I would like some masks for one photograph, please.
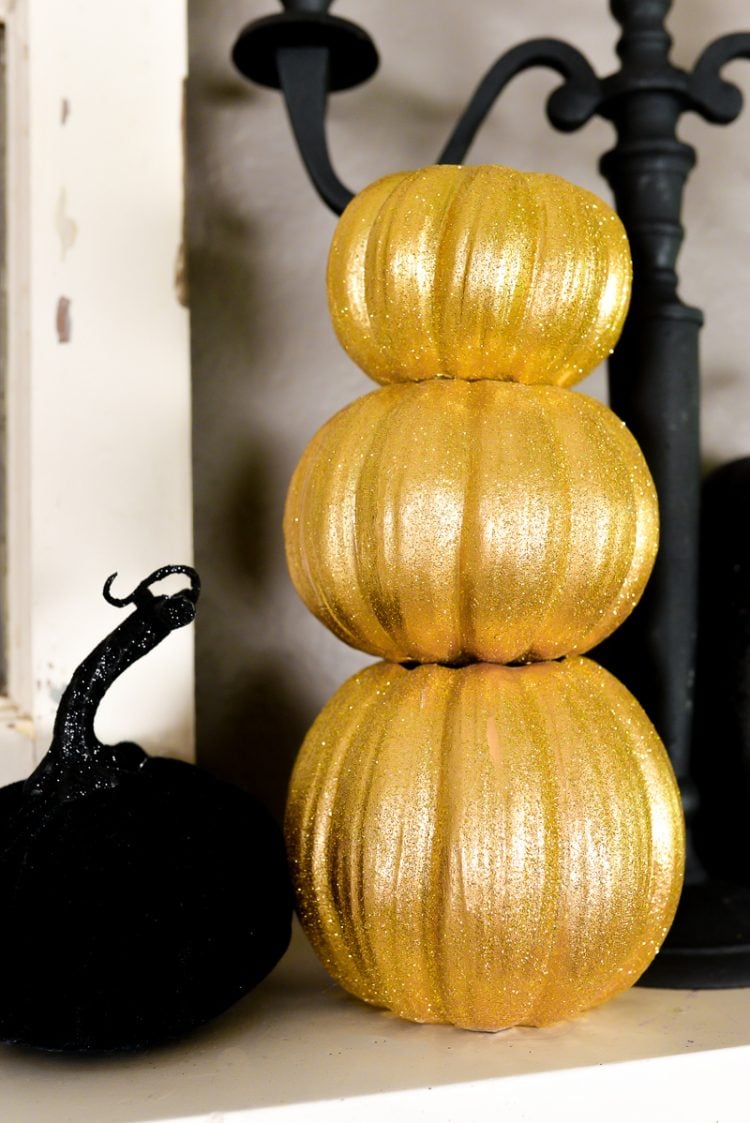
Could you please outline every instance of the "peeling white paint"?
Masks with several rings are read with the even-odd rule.
[[[66,344],[70,342],[72,334],[72,329],[71,300],[65,296],[60,296],[57,303],[55,319],[55,325],[59,344]]]
[[[8,269],[9,425],[14,435],[8,460],[9,598],[8,711],[0,714],[0,784],[22,777],[47,748],[57,706],[57,686],[68,681],[77,664],[120,620],[100,596],[103,579],[116,568],[132,586],[166,561],[191,561],[190,384],[188,322],[173,290],[174,253],[182,232],[183,194],[180,117],[186,61],[186,5],[158,0],[19,0],[5,30],[8,59],[8,204],[10,213]],[[166,745],[190,758],[193,744],[193,629],[184,629],[116,683],[103,705],[96,729],[104,741],[134,740],[156,754]]]
[[[63,261],[75,243],[79,229],[74,219],[69,215],[66,189],[62,188],[59,194],[54,216],[55,226],[60,241],[61,257]]]

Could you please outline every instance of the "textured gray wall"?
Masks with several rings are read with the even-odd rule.
[[[339,349],[328,321],[324,291],[325,259],[335,222],[310,189],[296,154],[279,95],[250,87],[234,74],[228,58],[232,42],[245,22],[276,10],[275,0],[189,0],[191,54],[188,108],[190,282],[192,308],[196,555],[205,586],[197,633],[199,759],[212,769],[247,785],[279,811],[292,759],[313,716],[343,679],[370,660],[336,641],[298,602],[286,574],[280,526],[285,490],[296,461],[313,432],[342,405],[375,387]],[[330,134],[335,163],[344,181],[357,188],[386,173],[432,163],[475,82],[498,54],[522,39],[548,34],[567,38],[587,54],[600,73],[613,69],[616,31],[604,0],[577,0],[553,5],[547,0],[408,0],[340,0],[335,10],[367,26],[381,52],[382,68],[368,85],[332,98]],[[704,308],[704,458],[711,465],[750,452],[750,366],[746,359],[748,295],[750,291],[750,109],[733,127],[718,128],[685,118],[682,136],[699,147],[700,163],[689,184],[686,213],[689,236],[680,261],[683,298]],[[607,188],[596,172],[598,155],[610,144],[612,129],[599,120],[571,138],[554,134],[544,120],[543,101],[557,80],[550,73],[521,76],[504,96],[479,137],[470,160],[555,172],[607,197]],[[710,38],[750,26],[749,0],[677,0],[671,20],[677,61],[687,66]],[[599,372],[579,387],[586,393],[604,394],[603,373]],[[750,89],[746,64],[738,62],[727,73]]]

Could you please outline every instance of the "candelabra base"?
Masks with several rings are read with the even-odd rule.
[[[750,986],[750,889],[720,881],[708,880],[685,887],[673,926],[659,954],[640,980],[638,985],[672,989],[718,989]]]

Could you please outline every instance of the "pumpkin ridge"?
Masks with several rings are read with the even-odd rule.
[[[595,728],[609,728],[614,731],[613,743],[621,747],[620,755],[623,761],[623,772],[627,772],[630,781],[628,813],[619,818],[627,820],[627,826],[640,819],[641,829],[637,847],[630,841],[629,851],[638,853],[641,865],[641,884],[633,883],[630,888],[627,914],[628,930],[632,934],[653,929],[652,915],[659,910],[653,891],[654,877],[653,846],[653,801],[648,778],[641,767],[632,729],[632,717],[622,713],[622,702],[632,714],[634,698],[605,696],[602,687],[611,677],[594,660],[581,659],[584,672],[592,683],[588,699],[592,704],[591,723]],[[618,958],[620,982],[625,979],[629,985],[636,981],[654,956],[648,952],[644,955],[643,945],[630,937],[630,955]],[[596,1006],[607,999],[622,988],[614,978],[597,1000]],[[648,738],[644,736],[645,725],[641,722],[641,729],[634,734],[642,751]],[[607,778],[603,761],[599,767],[600,776]],[[636,805],[639,810],[638,816],[633,812]]]
[[[376,899],[371,890],[368,929],[374,940],[378,1003],[417,1020],[436,1020],[427,1016],[434,1003],[435,974],[433,969],[430,942],[424,938],[430,922],[424,914],[431,899],[430,888],[434,859],[434,825],[439,817],[439,786],[443,772],[438,757],[444,711],[421,666],[410,672],[400,668],[397,683],[387,702],[390,717],[382,732],[384,751],[380,761],[380,786],[395,801],[409,791],[414,804],[399,818],[396,846],[390,823],[383,825],[384,809],[371,800],[375,819],[368,822],[371,845],[383,843],[384,853],[371,852],[369,860],[383,866],[394,882],[389,892]],[[421,740],[410,749],[399,732],[402,722],[413,722],[418,712],[417,729],[421,730]],[[418,706],[417,695],[426,690],[433,704],[426,708]],[[431,814],[417,810],[426,803]],[[429,821],[429,838],[422,831]]]
[[[564,273],[567,281],[561,286],[564,291],[573,291],[579,296],[578,307],[572,313],[569,308],[570,301],[566,300],[566,309],[571,317],[570,331],[565,346],[561,343],[556,365],[558,373],[555,381],[557,385],[564,386],[574,382],[577,369],[575,358],[587,344],[591,335],[595,314],[587,310],[596,301],[591,301],[590,294],[600,288],[600,260],[596,257],[592,262],[590,254],[584,255],[580,245],[588,241],[593,233],[589,219],[588,201],[578,195],[566,201],[565,209],[576,230],[575,246],[576,252],[565,255]],[[582,230],[588,234],[588,239],[578,232]]]
[[[535,418],[540,432],[544,437],[544,454],[537,457],[549,466],[550,482],[545,485],[543,501],[546,505],[548,518],[544,556],[545,564],[537,579],[536,602],[528,623],[529,635],[538,637],[530,643],[529,652],[532,659],[539,660],[567,653],[560,649],[559,641],[547,638],[551,631],[559,632],[559,624],[555,618],[560,615],[560,589],[564,582],[561,578],[560,543],[566,544],[562,555],[569,560],[571,532],[573,517],[573,476],[570,459],[561,434],[558,416],[560,412],[568,412],[569,398],[559,396],[571,392],[553,387],[537,387]],[[554,630],[548,623],[551,617],[555,622]],[[552,408],[538,408],[541,403]],[[554,526],[550,531],[549,522]]]
[[[313,944],[328,968],[347,989],[351,989],[351,980],[338,966],[344,960],[350,969],[367,980],[368,970],[357,965],[352,953],[359,950],[355,937],[353,950],[349,926],[334,922],[332,918],[341,916],[344,899],[333,877],[327,875],[338,867],[336,853],[341,844],[341,832],[332,830],[330,826],[341,802],[341,780],[349,765],[354,734],[359,734],[363,718],[377,703],[377,695],[365,689],[359,692],[360,707],[352,707],[336,738],[322,743],[328,751],[322,755],[315,741],[320,714],[305,739],[293,772],[285,822],[285,830],[293,871],[296,865],[295,885],[299,913]],[[299,859],[300,847],[304,848],[309,834],[313,840],[303,866]],[[347,682],[347,686],[359,685],[360,673]],[[340,945],[346,949],[345,957],[340,956]],[[365,728],[369,729],[373,723],[367,722]]]
[[[342,345],[354,362],[364,368],[368,362],[367,356],[376,337],[375,329],[372,323],[368,293],[373,272],[368,255],[372,233],[367,227],[367,214],[356,207],[347,206],[338,222],[337,233],[330,246],[326,270],[326,288],[334,329]],[[373,196],[383,202],[406,173],[394,173],[380,179],[365,189],[369,201]],[[339,322],[352,314],[352,304],[356,307],[356,316],[363,317],[365,321],[353,335],[348,337],[345,347],[339,329]],[[354,259],[359,256],[364,260],[362,269],[346,267],[351,258],[352,244],[359,248]],[[338,293],[336,280],[343,273],[343,293]],[[339,302],[343,296],[345,300],[343,308]]]
[[[639,481],[635,479],[634,460],[642,460],[640,449],[630,430],[621,422],[618,432],[610,435],[611,444],[617,443],[623,462],[627,459],[629,479],[634,511],[633,545],[630,568],[626,573],[621,587],[612,607],[618,626],[629,616],[640,598],[641,592],[635,581],[635,574],[645,570],[647,581],[653,569],[658,549],[659,527],[659,511],[658,502],[649,502],[645,496],[652,500],[655,496],[655,489],[650,471],[643,461],[646,470]],[[653,548],[650,544],[655,537],[656,543]]]
[[[580,1008],[592,1008],[636,981],[654,957],[653,947],[637,940],[637,932],[654,932],[654,917],[662,916],[661,940],[669,927],[676,908],[680,879],[674,873],[681,868],[682,856],[680,831],[674,839],[672,827],[682,820],[675,798],[675,785],[664,787],[663,773],[673,774],[666,753],[652,725],[637,702],[614,677],[592,660],[578,656],[564,662],[572,667],[574,663],[581,681],[577,687],[569,682],[566,700],[572,712],[580,712],[593,741],[605,728],[616,753],[614,761],[601,757],[592,744],[588,752],[593,778],[590,789],[604,792],[616,761],[621,762],[618,770],[628,782],[621,790],[620,810],[615,821],[616,831],[611,824],[606,833],[616,854],[637,854],[640,871],[640,884],[626,871],[620,871],[616,890],[626,889],[628,905],[620,910],[627,923],[618,933],[624,941],[623,953],[612,957],[618,964],[617,971],[595,1000],[588,996]],[[658,869],[654,859],[654,815],[670,798],[670,840],[673,858]],[[657,880],[670,886],[669,894],[657,895],[654,890]],[[637,839],[632,833],[633,826],[640,819]],[[658,776],[655,764],[657,758],[663,775]]]
[[[590,237],[586,240],[581,233],[582,229],[591,234],[590,224],[581,218],[583,188],[571,195],[545,191],[544,180],[534,180],[532,189],[538,206],[544,213],[542,227],[545,238],[555,237],[561,241],[564,236],[575,244],[575,252],[567,252],[568,246],[556,246],[554,257],[564,281],[560,281],[560,303],[569,319],[567,337],[563,344],[557,335],[554,341],[554,360],[550,355],[550,343],[545,344],[543,366],[548,375],[547,382],[561,388],[567,387],[579,380],[575,375],[578,369],[571,361],[571,355],[578,354],[587,344],[595,314],[587,298],[593,285],[591,274],[597,268],[599,255],[591,263],[591,253],[586,253],[583,247],[589,248]],[[543,294],[542,286],[531,284],[532,307],[526,311],[530,319],[541,318],[534,315],[533,301]],[[568,294],[571,290],[576,294],[575,308],[571,312],[571,302]],[[543,262],[546,255],[542,249],[537,256],[537,263]]]
[[[314,614],[336,635],[345,642],[357,646],[360,639],[341,619],[329,594],[333,583],[327,579],[328,566],[320,567],[325,555],[323,550],[310,551],[304,530],[307,520],[313,491],[322,487],[318,471],[319,464],[328,462],[325,437],[330,430],[340,424],[340,411],[316,432],[305,450],[292,478],[285,507],[284,523],[287,563],[293,582],[299,581],[305,602],[315,604]],[[326,492],[330,494],[330,475],[326,482]],[[336,510],[336,506],[328,502],[329,509]]]
[[[434,1005],[434,1020],[451,1021],[449,1001],[441,980],[451,974],[444,969],[451,950],[446,945],[443,910],[436,917],[426,905],[433,901],[444,903],[447,896],[444,887],[446,876],[446,855],[452,843],[451,802],[448,779],[453,748],[453,727],[461,712],[461,706],[456,704],[464,682],[451,671],[443,671],[450,686],[441,699],[441,733],[439,747],[438,783],[435,799],[435,821],[438,826],[434,833],[431,851],[429,893],[421,901],[425,945],[429,950],[430,978],[432,993],[428,1008],[431,1014]]]
[[[433,311],[434,336],[438,342],[439,362],[442,371],[453,378],[462,378],[466,372],[465,354],[461,351],[451,359],[448,355],[452,349],[452,341],[462,334],[461,325],[472,271],[471,267],[476,240],[475,234],[481,215],[474,209],[473,224],[462,223],[456,236],[456,217],[461,208],[467,208],[483,169],[479,166],[463,170],[443,228],[437,241],[435,297]],[[460,278],[455,286],[449,282],[460,270]],[[453,252],[448,252],[449,245]]]
[[[611,471],[617,472],[621,480],[628,483],[622,490],[618,520],[627,519],[630,525],[629,534],[619,534],[614,558],[621,562],[623,573],[618,588],[612,588],[610,611],[614,626],[605,630],[601,623],[592,625],[588,634],[576,645],[575,652],[582,653],[590,650],[620,626],[633,610],[641,594],[640,586],[644,569],[646,582],[653,566],[657,550],[652,544],[654,520],[658,531],[658,506],[649,504],[643,494],[653,495],[653,480],[635,439],[625,425],[611,409],[587,395],[578,393],[577,404],[583,418],[585,402],[587,420],[596,430]],[[637,463],[639,480],[634,479],[634,467]],[[627,566],[623,564],[625,556],[628,560]]]
[[[610,472],[616,473],[628,485],[624,489],[617,513],[617,518],[611,517],[609,522],[618,526],[617,549],[613,551],[610,546],[607,570],[614,570],[615,561],[623,571],[617,588],[612,588],[610,608],[616,627],[627,617],[634,606],[633,602],[628,603],[628,593],[632,585],[633,573],[641,570],[636,554],[637,539],[636,528],[643,503],[633,481],[633,449],[630,441],[623,441],[622,437],[628,430],[613,427],[610,423],[612,411],[598,403],[601,408],[595,408],[591,416],[592,427],[595,426],[602,445],[602,459],[606,461]],[[590,650],[608,634],[604,632],[600,621],[576,647],[581,652]],[[597,572],[597,580],[602,581],[601,566]],[[595,400],[580,395],[589,403]]]
[[[541,801],[546,804],[545,795],[549,796],[549,807],[542,813],[543,829],[543,860],[545,875],[539,889],[540,909],[537,931],[546,932],[545,948],[534,947],[534,969],[539,969],[539,978],[535,993],[529,995],[523,1010],[513,1020],[521,1025],[541,1025],[543,1020],[543,1001],[549,980],[549,969],[555,954],[558,919],[562,897],[559,888],[562,881],[562,854],[564,842],[560,828],[560,777],[559,762],[554,741],[550,736],[548,718],[539,695],[544,693],[535,684],[532,688],[527,681],[528,676],[519,675],[516,680],[522,699],[521,708],[527,722],[534,731],[529,737],[536,747],[541,764],[539,768]],[[554,886],[554,892],[548,893],[548,885]],[[541,961],[545,966],[538,968]]]
[[[653,815],[648,780],[639,764],[638,755],[631,750],[628,754],[627,766],[631,774],[634,789],[633,802],[637,802],[644,827],[643,836],[640,840],[639,854],[645,857],[644,863],[645,883],[641,885],[640,892],[633,892],[632,911],[627,915],[634,931],[638,929],[643,930],[652,926],[647,923],[654,910],[654,873],[652,821]],[[622,739],[621,744],[627,745],[628,723],[619,706],[601,699],[599,720],[609,720]],[[652,957],[648,956],[644,964],[643,948],[637,945],[632,948],[630,955],[620,962],[620,973],[635,982],[645,969]],[[603,994],[601,1001],[607,1001],[615,982]]]
[[[586,876],[586,866],[577,862],[570,843],[582,808],[581,781],[587,778],[586,798],[601,790],[601,773],[588,743],[590,726],[584,708],[582,724],[576,721],[576,714],[581,714],[576,681],[569,676],[573,660],[567,658],[551,665],[535,697],[548,748],[549,773],[556,793],[555,800],[558,849],[557,878],[558,889],[554,921],[548,930],[555,936],[550,940],[542,980],[526,1025],[543,1026],[559,1020],[561,1005],[569,1015],[591,1005],[588,997],[581,994],[580,976],[589,980],[592,973],[580,970],[586,961],[587,948],[566,947],[566,934],[572,930],[584,936],[585,944],[600,948],[604,946],[601,927],[593,927],[589,908],[578,910],[587,914],[585,934],[581,929],[580,920],[571,916],[567,892],[572,882],[571,871],[577,868],[582,878]],[[585,886],[576,881],[575,896],[579,901],[586,892]],[[586,771],[582,777],[579,761],[585,758]],[[565,832],[560,829],[561,821],[568,823]],[[561,993],[561,979],[565,982]]]
[[[680,824],[681,832],[669,861],[665,861],[665,853],[657,854],[655,820],[658,815],[666,816],[665,808],[649,796],[658,779],[655,777],[657,760],[673,774],[672,765],[665,748],[650,720],[636,698],[613,676],[591,661],[599,674],[614,680],[612,707],[619,729],[632,739],[630,731],[636,717],[642,726],[639,738],[642,747],[639,753],[631,752],[631,768],[635,768],[640,783],[643,805],[647,813],[649,826],[648,898],[650,906],[649,912],[661,912],[664,916],[659,942],[663,941],[672,923],[679,899],[679,885],[676,890],[672,877],[669,892],[656,893],[657,868],[674,867],[684,863],[685,840],[681,801],[676,781],[670,789],[671,802],[670,815]],[[651,956],[643,967],[638,966],[638,978],[651,960]]]
[[[515,376],[524,384],[539,382],[543,384],[556,381],[558,375],[557,362],[551,368],[546,346],[537,342],[542,332],[539,327],[539,322],[545,323],[542,317],[536,314],[536,306],[544,289],[539,283],[539,277],[547,268],[546,244],[549,223],[548,200],[540,198],[539,181],[527,176],[519,186],[522,197],[519,207],[526,214],[533,212],[533,221],[537,226],[536,243],[532,251],[518,257],[528,257],[527,279],[523,288],[517,285],[511,288],[509,322],[515,324],[527,321],[537,324],[531,333],[539,353],[532,365],[524,354],[520,358],[521,371]],[[514,345],[514,354],[518,353],[517,341]]]
[[[362,456],[356,484],[352,525],[352,554],[354,561],[354,580],[363,608],[363,614],[375,622],[381,637],[371,652],[377,654],[383,649],[392,657],[408,653],[404,635],[404,619],[398,595],[387,595],[383,586],[382,574],[389,569],[385,539],[378,544],[376,530],[369,521],[361,518],[362,509],[366,500],[372,502],[369,489],[362,486],[363,476],[367,481],[371,475],[373,485],[382,478],[383,450],[388,431],[393,430],[395,419],[406,404],[398,393],[390,393],[379,400],[383,408],[371,425]],[[378,486],[378,499],[374,504],[377,519],[383,514],[382,488]],[[360,625],[355,636],[364,637],[366,630]],[[368,556],[372,564],[368,567],[365,560]],[[360,646],[360,641],[355,638],[354,646]],[[368,578],[368,573],[372,575],[372,584]]]
[[[364,273],[365,281],[365,297],[372,334],[371,348],[374,341],[379,352],[385,346],[392,355],[398,356],[400,348],[396,344],[390,310],[392,305],[390,290],[393,282],[388,263],[388,250],[393,238],[393,229],[403,197],[408,195],[415,173],[407,173],[402,180],[395,185],[392,191],[381,203],[367,239],[366,257]],[[382,372],[386,381],[393,381],[399,372],[395,367],[391,378],[387,370]],[[385,259],[386,264],[381,266],[381,259]],[[381,370],[379,363],[376,369]]]
[[[442,681],[441,668],[435,668],[438,678],[430,682],[430,675],[421,664],[410,671],[400,668],[400,688],[397,707],[389,706],[390,716],[386,724],[386,738],[393,738],[394,754],[405,762],[408,772],[399,776],[399,797],[406,792],[415,800],[402,824],[407,827],[411,841],[411,862],[400,863],[398,892],[392,893],[390,947],[398,949],[399,970],[393,973],[398,994],[389,996],[388,1005],[418,1005],[423,985],[433,986],[430,968],[423,969],[424,978],[413,980],[410,975],[413,966],[410,955],[404,956],[404,933],[409,947],[430,948],[424,937],[424,902],[428,899],[435,853],[434,846],[435,825],[439,819],[439,803],[442,768],[440,761],[440,732],[443,726],[444,712],[435,684]],[[417,713],[421,714],[417,730],[421,736],[410,745],[404,737],[401,728],[414,720]],[[417,807],[429,804],[430,814],[424,813],[420,822]],[[399,858],[410,855],[408,847],[399,851]],[[392,964],[395,956],[392,951],[385,959]],[[389,786],[395,771],[391,768],[387,782]],[[422,833],[422,826],[428,826],[429,838]],[[411,819],[411,811],[418,813]]]
[[[452,286],[446,282],[444,275],[447,271],[452,276],[455,272],[457,261],[455,254],[452,260],[450,269],[446,271],[444,246],[454,226],[456,213],[463,204],[478,174],[479,168],[464,169],[463,174],[456,177],[451,198],[445,210],[435,238],[437,249],[434,269],[433,298],[431,302],[429,318],[429,335],[434,344],[436,355],[436,364],[440,369],[440,375],[429,374],[420,381],[442,376],[452,378],[456,375],[451,361],[446,359],[446,336],[450,339],[450,329],[446,330],[444,323],[448,304],[443,295],[446,291],[450,291]],[[464,263],[460,285],[459,307],[462,305],[469,272]]]
[[[476,406],[471,389],[467,388],[467,392],[462,402],[463,428],[469,432],[466,448],[463,494],[463,507],[456,556],[456,618],[454,632],[459,638],[461,651],[478,649],[472,600],[476,595],[475,583],[473,575],[476,566],[471,556],[472,546],[468,528],[477,520],[471,516],[479,509],[480,502],[477,467],[481,447],[483,418],[480,410]]]
[[[538,639],[531,649],[531,658],[545,660],[587,649],[583,642],[560,637],[560,618],[568,615],[562,590],[566,590],[568,599],[574,589],[580,597],[580,581],[576,582],[572,564],[578,561],[573,545],[576,523],[581,524],[581,513],[575,521],[572,513],[580,506],[580,486],[578,475],[581,458],[576,449],[582,434],[589,426],[590,418],[579,408],[578,395],[564,387],[539,387],[540,397],[549,408],[539,411],[542,424],[548,432],[552,454],[546,458],[554,473],[554,482],[549,492],[555,497],[548,504],[550,511],[555,510],[555,530],[548,533],[548,575],[543,583],[549,591],[538,611],[531,629]],[[566,543],[561,555],[558,546],[560,542]]]
[[[574,375],[580,368],[579,356],[582,345],[587,345],[591,347],[595,358],[603,358],[607,348],[602,348],[600,340],[592,339],[596,329],[602,330],[601,302],[596,315],[588,318],[584,314],[584,304],[595,304],[592,295],[597,292],[603,292],[606,287],[606,278],[610,265],[610,254],[605,260],[603,255],[592,261],[589,254],[588,268],[584,269],[582,260],[576,255],[576,270],[575,287],[582,292],[581,304],[576,321],[577,329],[571,335],[576,345],[571,345],[562,364]],[[599,220],[600,206],[588,197],[581,196],[575,199],[575,209],[579,215],[584,212],[586,226],[592,239],[596,236],[596,228]]]
[[[587,661],[578,662],[578,684],[566,673],[563,684],[566,717],[577,732],[576,742],[586,746],[580,754],[585,760],[585,793],[577,792],[578,813],[585,821],[594,819],[597,840],[605,835],[611,852],[621,855],[626,848],[633,853],[633,828],[637,818],[633,813],[632,754],[628,742],[613,736],[614,751],[604,757],[599,750],[600,731],[607,727],[604,723],[607,704],[601,693],[602,678],[590,673],[594,665]],[[619,878],[612,877],[608,864],[605,869],[610,881],[605,881],[600,870],[592,875],[588,866],[583,867],[587,883],[586,900],[586,914],[596,918],[589,921],[598,946],[607,947],[606,933],[613,930],[611,914],[605,914],[601,906],[602,895],[608,896],[610,912],[619,894],[623,895],[623,884],[627,893],[628,907],[617,910],[627,918],[622,927],[632,931],[633,905],[637,909],[639,904],[632,880],[626,876],[629,871],[619,869]],[[576,1009],[590,1007],[593,1002],[591,992],[592,966],[584,954],[575,965]],[[621,786],[619,798],[613,798],[607,790],[610,777],[619,761],[623,762],[619,772],[627,776],[627,786]],[[581,697],[585,679],[591,679],[586,696]],[[635,850],[641,858],[643,852],[638,845]],[[592,792],[598,796],[596,803],[592,799]],[[618,962],[622,968],[622,959],[617,957]],[[606,894],[601,892],[606,884]]]
[[[348,847],[349,861],[347,876],[350,897],[357,905],[349,911],[350,949],[362,986],[372,1001],[382,1002],[382,988],[377,981],[383,974],[378,968],[379,951],[366,904],[368,875],[373,857],[368,852],[368,840],[373,839],[372,820],[377,820],[377,798],[375,790],[375,780],[383,753],[383,724],[381,714],[372,715],[373,709],[382,709],[377,694],[368,712],[373,716],[364,725],[364,736],[355,748],[350,739],[348,753],[348,768],[357,771],[357,797],[354,816],[342,814],[348,828],[342,832],[342,839],[351,836]],[[409,686],[400,673],[388,678],[380,687],[397,713]],[[348,807],[352,801],[344,799],[344,808]]]
[[[453,673],[457,690],[450,729],[451,761],[445,780],[451,791],[450,812],[445,833],[447,837],[447,860],[443,864],[442,903],[444,953],[441,965],[441,981],[447,1020],[461,1026],[472,1019],[473,993],[478,978],[486,987],[496,965],[489,949],[498,943],[497,919],[500,910],[494,909],[491,919],[478,905],[476,879],[471,877],[472,867],[485,859],[486,835],[482,825],[491,819],[491,808],[502,800],[502,788],[488,750],[488,721],[480,721],[480,715],[492,714],[495,700],[490,691],[486,665],[476,664]],[[496,815],[496,854],[504,849],[504,824],[500,815]],[[497,886],[490,877],[481,903],[498,901]],[[492,863],[491,874],[507,872],[496,859]],[[470,964],[466,959],[466,946],[473,946],[475,953]],[[476,817],[466,815],[470,805],[477,809]]]

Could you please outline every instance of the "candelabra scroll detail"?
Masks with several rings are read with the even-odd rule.
[[[253,82],[282,90],[292,130],[305,168],[320,198],[336,214],[341,214],[354,195],[334,171],[325,129],[328,94],[365,82],[378,66],[377,52],[368,35],[354,24],[311,9],[288,4],[283,14],[253,22],[239,36],[232,55],[235,66]],[[548,104],[550,118],[558,129],[569,132],[582,126],[595,114],[601,99],[601,84],[587,60],[579,51],[558,39],[540,38],[515,47],[499,58],[486,73],[435,162],[443,164],[461,163],[478,131],[500,94],[514,77],[527,70],[539,67],[554,70],[565,81],[551,93]]]
[[[729,124],[736,120],[742,110],[743,96],[739,88],[721,77],[722,68],[730,62],[742,59],[750,60],[750,33],[737,33],[724,36],[711,43],[702,53],[696,63],[691,76],[690,92],[695,108],[707,121],[717,124]]]
[[[601,85],[589,63],[579,51],[562,41],[541,38],[518,45],[499,58],[490,68],[480,82],[439,157],[437,163],[454,164],[462,162],[483,122],[502,92],[512,79],[526,70],[540,67],[552,69],[566,80],[551,93],[548,103],[548,114],[560,130],[572,130],[585,124],[596,112],[601,99]]]

